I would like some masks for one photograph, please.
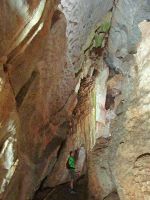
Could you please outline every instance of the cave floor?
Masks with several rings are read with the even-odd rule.
[[[83,176],[77,181],[75,185],[75,189],[76,193],[75,194],[71,194],[69,190],[69,183],[60,185],[54,188],[49,188],[39,189],[36,193],[33,199],[31,200],[87,200],[88,198],[87,193],[88,195],[87,188],[87,177]],[[103,199],[107,200],[121,200],[116,192],[112,192],[112,193],[108,195],[108,196]],[[93,199],[91,198],[91,200],[95,200]]]
[[[69,184],[63,184],[58,186],[54,188],[47,188],[38,191],[33,199],[34,200],[86,200],[87,198],[87,182],[85,177],[82,177],[75,185],[75,189],[76,193],[75,194],[71,194],[69,190]]]

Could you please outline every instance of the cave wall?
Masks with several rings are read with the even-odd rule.
[[[148,81],[146,72],[148,68],[148,57],[149,48],[145,47],[148,45],[145,42],[149,40],[148,32],[149,22],[141,22],[144,20],[148,20],[150,17],[149,10],[150,12],[150,6],[149,1],[144,1],[137,4],[133,1],[119,1],[115,13],[112,24],[112,28],[110,34],[109,48],[112,49],[112,44],[114,49],[112,59],[113,66],[120,71],[124,78],[122,82],[122,101],[118,108],[117,112],[119,115],[112,124],[112,134],[115,135],[111,145],[112,153],[111,159],[112,169],[120,199],[149,199],[149,186],[144,187],[149,180],[148,176],[145,180],[139,179],[139,183],[135,181],[139,173],[134,173],[136,170],[135,163],[139,156],[147,152],[149,144],[145,140],[149,131],[149,121],[148,117],[149,107],[147,103],[149,98],[148,97],[149,90],[147,89]],[[115,45],[113,37],[118,37],[118,44]],[[128,10],[127,18],[124,17],[125,10]],[[143,169],[143,174],[146,173],[146,167],[144,164]],[[119,19],[121,23],[116,24],[117,19]],[[118,34],[116,30],[121,30]]]
[[[71,0],[67,1],[65,0],[61,0],[61,6],[67,20],[67,27],[68,47],[68,55],[71,62],[74,66],[76,72],[78,72],[80,68],[80,63],[82,59],[81,55],[86,48],[88,48],[90,41],[88,38],[90,34],[92,29],[96,29],[94,28],[102,21],[104,16],[106,15],[108,11],[112,9],[113,4],[113,0],[104,0],[106,1],[100,0],[92,0],[94,1],[86,0],[88,1],[80,0],[81,1],[75,0]]]
[[[148,134],[149,122],[149,90],[148,83],[149,50],[147,46],[149,39],[149,22],[139,23],[145,20],[150,20],[150,5],[148,0],[141,1],[127,0],[114,1],[110,0],[78,1],[71,0],[58,2],[54,0],[50,1],[32,1],[2,0],[0,4],[2,12],[0,12],[0,33],[1,37],[0,50],[0,150],[0,198],[6,200],[31,199],[34,193],[39,187],[42,180],[47,177],[45,185],[53,187],[69,180],[65,165],[70,150],[78,150],[79,155],[77,167],[83,174],[87,171],[84,166],[88,166],[89,192],[89,199],[108,199],[115,193],[116,197],[124,200],[135,199],[139,200],[149,198],[149,180],[144,178],[149,172],[147,168],[149,161],[149,138]]]
[[[132,68],[130,68],[130,78],[125,77],[124,89],[123,90],[124,94],[126,95],[124,101],[125,101],[124,106],[125,112],[123,115],[123,123],[118,119],[112,126],[113,130],[113,133],[117,135],[114,129],[119,122],[120,121],[120,126],[123,130],[122,136],[119,141],[119,144],[113,164],[113,172],[116,180],[116,184],[118,189],[119,195],[121,199],[149,199],[149,194],[150,190],[149,185],[149,171],[147,165],[149,162],[149,99],[149,91],[148,87],[149,83],[148,76],[149,72],[149,48],[146,47],[149,40],[148,32],[149,28],[149,22],[146,21],[139,24],[142,36],[141,35],[141,40],[137,47],[137,52],[134,56],[133,60],[135,61],[131,63]],[[128,78],[128,93],[126,90],[127,82]],[[120,167],[118,167],[118,163],[122,163]]]
[[[148,70],[149,50],[148,43],[149,39],[148,32],[150,14],[150,8],[149,1],[126,1],[121,0],[115,3],[113,13],[112,24],[109,36],[108,47],[108,56],[105,60],[110,69],[110,73],[107,85],[107,92],[106,103],[110,102],[110,97],[114,97],[113,107],[110,107],[114,114],[114,118],[111,119],[110,128],[110,137],[106,138],[99,138],[89,158],[89,181],[90,199],[109,199],[109,193],[118,192],[119,198],[124,200],[135,199],[149,199],[149,181],[147,165],[149,162],[149,141],[148,137],[149,131],[149,91],[148,87],[149,83],[147,76],[149,74]],[[113,94],[114,92],[119,90],[119,94]]]
[[[16,13],[18,19],[12,17],[11,22],[18,32],[13,29],[14,33],[11,32],[9,25],[6,20],[1,26],[4,30],[8,28],[9,34],[2,33],[7,44],[2,52],[1,76],[4,87],[2,87],[1,104],[2,108],[1,119],[1,130],[3,134],[1,144],[1,163],[3,167],[1,175],[1,191],[2,199],[30,199],[33,193],[39,185],[41,181],[52,167],[57,156],[57,152],[65,134],[60,135],[57,131],[59,124],[63,123],[69,114],[68,107],[65,107],[68,101],[72,102],[75,98],[69,99],[73,92],[76,82],[73,71],[68,63],[66,55],[67,49],[66,26],[66,20],[63,14],[55,8],[56,1],[27,2],[17,3],[10,1],[1,3],[5,7],[2,13],[4,18],[6,13],[10,13],[9,20],[12,12]],[[12,50],[9,52],[9,47]],[[34,7],[32,11],[32,6]],[[20,10],[21,6],[22,12]]]
[[[77,45],[81,49],[87,39],[86,38],[91,29],[96,25],[112,6],[112,1],[102,2],[95,1],[92,7],[94,15],[87,22],[85,16],[90,16],[91,10],[86,11],[86,5],[91,5],[91,2],[74,5],[69,4],[67,9],[72,9],[72,12],[81,11],[82,5],[85,8],[82,16],[78,15],[79,29],[77,36],[78,38],[83,29],[87,30],[87,35],[83,41],[85,30],[82,34],[80,42],[75,43],[75,48],[72,47],[74,38],[77,34],[69,35],[70,20],[67,16],[67,10],[63,10],[57,1],[38,1],[16,1],[8,0],[2,1],[0,5],[2,10],[0,23],[1,31],[1,49],[0,53],[1,71],[0,77],[1,89],[0,101],[1,111],[0,115],[1,147],[1,175],[0,179],[1,187],[1,198],[9,200],[22,199],[27,199],[31,198],[34,192],[39,186],[41,182],[51,171],[56,164],[57,167],[57,161],[59,154],[64,154],[66,159],[68,155],[69,148],[67,146],[67,154],[62,153],[61,149],[68,133],[67,123],[77,103],[77,95],[83,75],[82,73],[77,76],[75,66],[77,65],[81,68],[80,63],[78,61],[82,51],[78,50]],[[74,149],[81,146],[79,135],[72,137],[70,147]],[[79,168],[83,168],[83,164],[85,155],[85,148],[83,148],[83,154],[79,163]],[[102,6],[105,5],[103,11],[100,15],[97,9],[98,4]],[[73,61],[75,51],[78,51],[76,58],[76,62]],[[83,16],[85,18],[82,22],[84,27],[80,24]],[[69,47],[72,51],[69,57]],[[89,135],[87,141],[91,142]]]

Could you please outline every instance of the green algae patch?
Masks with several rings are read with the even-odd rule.
[[[99,32],[107,33],[109,30],[111,25],[110,22],[107,22],[103,23],[100,27]]]
[[[104,34],[95,34],[95,39],[94,37],[95,43],[93,46],[97,48],[102,46],[102,45],[104,38]]]
[[[106,16],[105,16],[101,22],[100,22],[92,29],[90,34],[88,38],[87,39],[86,43],[83,47],[83,51],[86,52],[87,50],[91,50],[94,47],[98,48],[103,46],[103,42],[105,38],[105,35],[108,34],[109,30],[110,30],[111,24],[112,12],[108,12]]]

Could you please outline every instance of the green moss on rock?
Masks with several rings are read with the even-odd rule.
[[[95,45],[94,45],[96,48],[101,47],[104,39],[104,34],[96,34],[95,37]]]
[[[106,22],[104,23],[100,26],[100,30],[98,31],[105,33],[107,33],[109,31],[110,27],[110,22]]]

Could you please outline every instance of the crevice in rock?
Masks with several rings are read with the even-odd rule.
[[[150,157],[150,153],[143,153],[145,154],[141,154],[141,155],[137,157],[136,161],[138,161],[138,160],[143,158]]]
[[[51,27],[52,28],[55,23],[60,19],[60,15],[63,13],[59,10],[56,10],[54,13],[53,18],[52,16]]]
[[[45,186],[45,182],[47,181],[48,175],[41,181],[41,183],[39,187],[36,191],[34,195],[33,200],[35,199],[36,200],[44,200],[55,191],[55,188],[52,188]],[[52,169],[51,167],[51,171],[53,174],[53,169],[54,169],[56,164],[63,149],[65,145],[66,141],[67,140],[63,140],[60,144],[59,148],[57,152],[56,159],[55,164],[54,162]]]
[[[82,175],[75,184],[78,192],[74,195],[72,195],[69,191],[68,183],[58,185],[58,186],[51,188],[42,188],[41,191],[39,189],[38,191],[34,197],[33,200],[50,200],[48,199],[55,200],[81,200],[88,199],[87,186],[88,182],[87,177],[87,175]]]
[[[36,77],[37,77],[38,73],[35,71],[33,71],[30,78],[29,79],[23,86],[20,90],[16,96],[15,100],[16,98],[16,104],[18,108],[20,107],[28,91]]]
[[[6,64],[4,64],[3,67],[4,72],[7,73],[8,71],[8,65]]]
[[[114,98],[111,94],[107,93],[105,105],[106,110],[111,109],[109,108],[113,107],[115,102],[114,103],[115,97]]]
[[[117,192],[112,192],[112,193],[105,197],[103,200],[120,200],[120,199]]]
[[[79,69],[79,71],[75,73],[75,77],[77,77],[81,74],[82,70],[82,69],[83,68]]]
[[[57,152],[57,160],[59,158],[60,154],[64,147],[66,142],[66,140],[63,140],[60,146],[58,151]]]
[[[61,112],[61,110],[62,112],[64,108],[65,109],[70,99],[74,93],[74,91],[72,92],[71,93],[68,97],[68,98],[64,104],[59,108],[58,109],[57,111],[50,116],[49,117],[50,120],[40,128],[40,131],[42,135],[43,131],[46,132],[44,131],[49,131],[49,127],[50,123],[53,123],[51,122],[55,121],[56,116],[60,114]]]
[[[41,182],[40,186],[39,186],[38,190],[35,191],[37,192],[35,192],[33,197],[32,200],[44,200],[48,194],[52,191],[52,188],[46,187],[44,187],[44,184],[47,178],[47,175]]]
[[[93,149],[93,152],[96,152],[101,153],[105,151],[105,149],[107,149],[110,144],[111,141],[111,137],[107,138],[99,137],[101,138],[98,138],[95,145]]]
[[[62,143],[62,138],[57,136],[58,137],[53,138],[51,142],[48,144],[43,152],[43,156],[41,158],[39,162],[42,162],[42,159],[47,159],[49,157],[50,153],[52,154],[55,149]]]

